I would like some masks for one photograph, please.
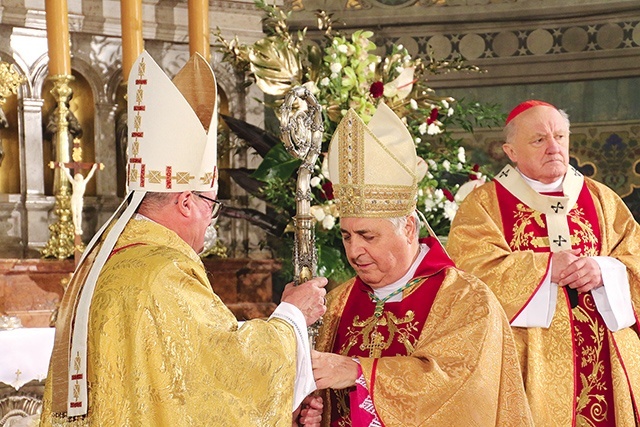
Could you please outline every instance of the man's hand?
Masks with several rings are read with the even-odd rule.
[[[565,268],[560,275],[560,280],[557,282],[559,286],[568,286],[582,293],[588,292],[603,285],[602,275],[599,265],[593,258],[587,257],[581,257],[574,261]]]
[[[295,287],[291,282],[284,289],[281,300],[294,305],[302,311],[308,327],[316,321],[325,313],[326,309],[325,305],[326,301],[325,297],[326,293],[325,287],[327,283],[327,278],[317,277]]]
[[[563,274],[567,267],[573,262],[579,259],[579,255],[581,251],[578,249],[574,249],[576,250],[571,250],[556,252],[552,254],[552,267],[551,282],[559,284]]]
[[[318,427],[321,425],[323,406],[323,401],[321,396],[309,395],[303,401],[299,409],[294,414],[294,421],[293,426]],[[299,416],[296,415],[299,411]]]
[[[354,361],[351,357],[329,353],[319,352],[312,349],[312,363],[315,382],[318,389],[324,389],[328,388],[337,389],[343,389],[355,385],[358,373],[358,363]]]

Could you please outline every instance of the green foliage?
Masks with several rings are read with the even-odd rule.
[[[504,119],[499,106],[438,96],[427,84],[427,75],[463,70],[480,73],[478,67],[465,65],[460,60],[442,61],[429,57],[425,63],[419,58],[413,58],[402,45],[393,45],[382,57],[371,30],[356,30],[349,34],[343,34],[334,30],[331,16],[322,11],[317,12],[319,27],[324,32],[322,41],[308,39],[306,29],[293,33],[289,29],[288,21],[290,14],[259,0],[255,4],[265,12],[264,25],[267,36],[251,45],[243,45],[235,39],[229,42],[218,33],[218,41],[224,58],[246,77],[247,84],[255,83],[270,101],[264,104],[268,110],[267,117],[278,114],[277,108],[287,90],[302,84],[313,93],[322,107],[324,126],[323,152],[325,150],[337,125],[349,109],[354,109],[365,122],[369,121],[379,102],[385,102],[406,124],[416,143],[416,152],[429,164],[428,172],[420,184],[418,207],[438,235],[446,235],[460,200],[454,197],[462,185],[468,188],[485,177],[481,168],[467,163],[461,139],[454,137],[453,129],[472,133],[475,128],[483,126],[500,126]],[[330,185],[320,155],[312,183],[312,213],[317,220],[316,233],[319,261],[319,274],[340,281],[353,274],[344,254],[337,223],[338,213],[331,196]],[[281,144],[276,144],[266,155],[252,177],[260,182],[260,192],[272,211],[293,216],[295,212],[295,183],[299,161],[292,158]],[[279,256],[290,259],[293,236],[285,231],[276,250]],[[252,131],[246,138],[258,138],[260,131]]]

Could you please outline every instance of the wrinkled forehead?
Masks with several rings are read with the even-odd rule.
[[[557,132],[564,132],[569,130],[569,124],[559,111],[552,107],[546,106],[536,106],[522,113],[517,117],[513,121],[517,131],[516,138],[527,137],[538,135],[545,135]]]

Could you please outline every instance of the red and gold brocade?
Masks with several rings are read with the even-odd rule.
[[[377,412],[385,427],[426,425],[439,426],[531,426],[530,414],[519,373],[515,348],[506,317],[488,288],[477,279],[456,269],[435,239],[428,238],[430,249],[414,276],[422,278],[404,291],[402,301],[386,303],[381,318],[374,317],[375,304],[369,295],[372,289],[355,277],[328,294],[328,309],[318,340],[318,349],[358,357]],[[348,389],[330,393],[325,393],[325,412],[322,425],[328,426],[332,416],[336,425],[350,425],[348,411]],[[347,417],[341,421],[335,411]]]
[[[618,426],[636,426],[630,390],[640,391],[640,342],[634,330],[628,328],[612,333],[606,328],[590,294],[581,294],[578,307],[571,310],[564,288],[559,290],[555,313],[549,328],[513,328],[528,396],[536,425],[547,426],[591,426],[612,425],[603,420],[603,411],[611,411],[608,421]],[[529,208],[508,192],[499,183],[491,182],[477,189],[463,201],[452,225],[447,248],[459,267],[485,281],[500,300],[509,318],[513,320],[526,305],[547,274],[550,259],[549,244],[544,215]],[[584,256],[611,256],[626,264],[634,306],[640,302],[640,229],[623,202],[608,188],[586,177],[577,203],[568,216],[572,247],[581,249]]]

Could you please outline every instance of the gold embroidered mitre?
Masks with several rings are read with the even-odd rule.
[[[145,50],[134,63],[128,82],[128,126],[129,134],[127,184],[130,190],[159,192],[206,191],[217,190],[216,162],[217,158],[217,93],[215,76],[210,66],[201,55],[195,53],[171,81]]]
[[[328,150],[328,162],[330,179],[333,185],[334,193],[342,217],[371,217],[388,218],[405,216],[410,214],[416,209],[417,185],[422,176],[413,139],[405,125],[389,107],[381,103],[367,126],[353,109],[349,110],[336,129]]]

